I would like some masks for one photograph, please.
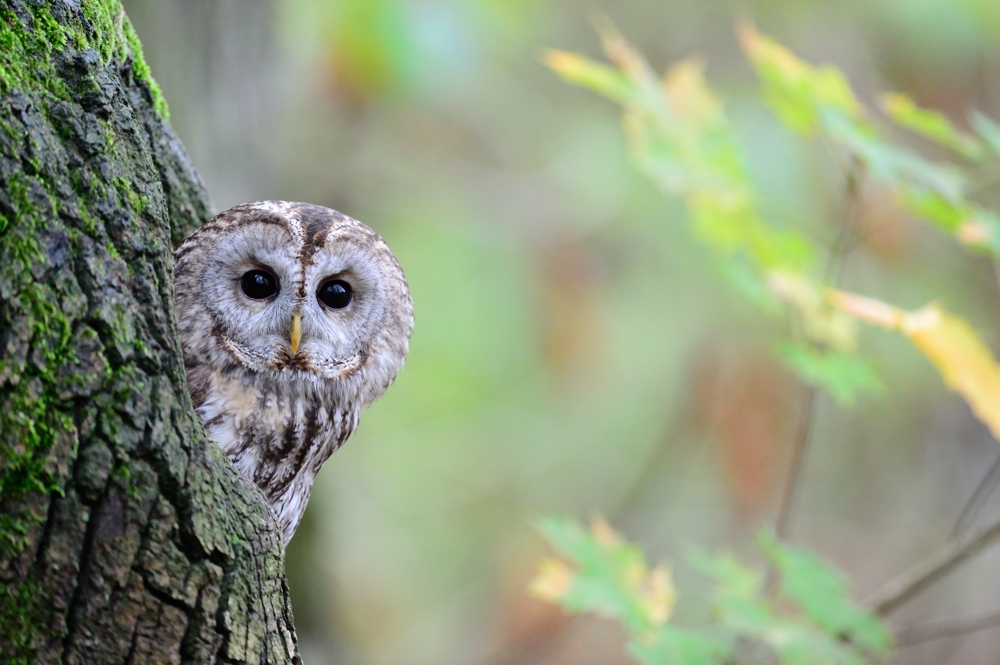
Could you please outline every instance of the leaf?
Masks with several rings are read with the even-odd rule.
[[[799,133],[809,133],[819,130],[828,116],[841,115],[859,122],[863,116],[863,109],[840,71],[830,66],[815,67],[798,58],[789,50],[768,37],[759,34],[751,23],[745,22],[738,26],[737,31],[742,47],[755,67],[764,87],[764,98],[790,130]]]
[[[930,221],[968,247],[987,252],[1000,258],[1000,219],[996,214],[977,205],[966,201],[955,203],[935,193],[916,187],[903,186],[896,192],[902,206],[912,213]]]
[[[927,138],[946,146],[966,158],[975,161],[982,159],[984,152],[983,145],[975,138],[958,130],[942,113],[918,107],[908,95],[897,93],[885,93],[882,98],[883,110],[897,123]]]
[[[995,213],[974,204],[970,206],[970,216],[956,229],[955,236],[959,241],[967,246],[987,251],[996,257],[1000,257],[1000,217]]]
[[[977,111],[972,114],[970,121],[973,128],[989,149],[993,152],[995,156],[1000,156],[1000,126],[986,116]]]
[[[914,214],[932,222],[947,233],[954,234],[960,228],[969,216],[969,210],[968,205],[964,203],[956,204],[944,197],[932,191],[916,187],[903,187],[898,190],[898,197],[903,207]]]
[[[827,634],[810,622],[803,621],[801,617],[788,616],[778,613],[773,604],[762,596],[763,575],[745,565],[729,554],[710,556],[695,552],[691,563],[717,581],[713,601],[713,610],[721,629],[738,637],[767,645],[778,657],[780,664],[810,665],[863,662],[836,634]]]
[[[732,638],[717,632],[686,630],[670,624],[659,629],[653,639],[648,641],[631,640],[628,646],[629,652],[643,665],[710,665],[722,662],[726,655],[731,652],[734,642]]]
[[[549,52],[547,64],[569,81],[593,89],[625,106],[623,123],[633,159],[642,171],[670,195],[683,198],[690,213],[691,228],[695,236],[711,247],[720,258],[752,264],[759,285],[768,271],[803,272],[814,266],[817,252],[813,244],[800,233],[775,228],[760,216],[756,194],[745,169],[743,151],[717,97],[709,90],[704,77],[704,63],[691,57],[670,67],[660,82],[640,55],[607,22],[599,27],[603,48],[618,70],[563,52]],[[819,98],[844,101],[842,92],[834,93],[827,73],[814,80]],[[781,49],[761,37],[763,48]],[[794,60],[790,68],[804,71]]]
[[[589,532],[573,521],[548,518],[542,521],[538,528],[555,549],[569,560],[568,564],[552,559],[543,561],[539,574],[531,584],[532,592],[544,599],[558,603],[571,612],[589,611],[620,620],[632,634],[645,635],[668,622],[677,596],[668,571],[664,566],[648,570],[643,554],[637,547],[620,539],[604,520],[595,520]]]
[[[850,126],[835,126],[830,132],[831,138],[842,144],[864,163],[873,177],[895,187],[907,184],[929,190],[949,201],[958,203],[963,200],[963,193],[966,185],[964,175],[951,165],[934,163],[905,148],[879,140],[876,135]]]
[[[778,315],[785,311],[782,302],[776,298],[758,272],[746,261],[732,259],[716,261],[716,268],[723,277],[744,297],[757,307],[771,315]]]
[[[853,355],[829,349],[821,349],[811,345],[782,341],[777,344],[777,353],[787,366],[808,383],[826,389],[842,407],[852,405],[859,394],[877,394],[884,391],[884,386],[878,374],[869,362]]]
[[[544,63],[566,81],[594,91],[620,104],[628,104],[635,98],[635,90],[629,80],[619,70],[572,53],[552,49],[545,55]]]
[[[760,34],[749,23],[738,26],[738,36],[762,83],[765,100],[792,131],[802,134],[821,132],[846,148],[866,165],[873,177],[895,186],[910,183],[935,192],[954,203],[962,200],[965,181],[954,167],[934,163],[906,149],[881,140],[842,73],[833,66],[814,66],[804,62],[783,46]],[[932,120],[932,112],[919,109],[912,104],[908,107],[901,97],[890,97],[888,108],[897,113],[900,121],[954,143],[966,151],[980,145],[973,138],[955,131],[950,135]],[[938,122],[948,123],[941,115]]]
[[[933,304],[916,311],[906,311],[877,300],[841,291],[831,290],[828,297],[833,304],[857,319],[889,329],[901,331],[935,365],[947,385],[961,395],[979,418],[989,427],[995,438],[1000,439],[1000,368],[988,347],[984,344],[971,326],[963,319],[946,313]]]
[[[530,583],[529,591],[538,598],[555,603],[560,602],[573,585],[575,576],[571,568],[564,562],[548,556],[539,564],[539,572]]]
[[[712,555],[699,549],[693,548],[688,552],[688,559],[693,566],[719,583],[716,593],[717,597],[749,600],[758,596],[763,586],[763,575],[758,571],[744,565],[731,554],[724,554]]]
[[[844,353],[853,351],[856,345],[856,324],[851,318],[830,305],[825,298],[826,288],[820,283],[801,273],[774,270],[767,273],[768,287],[774,295],[794,307],[800,317],[798,322],[799,332],[812,342]]]
[[[796,602],[806,615],[829,634],[835,636],[844,636],[854,643],[877,654],[887,654],[891,644],[890,634],[874,615],[855,604],[849,595],[847,582],[838,570],[809,551],[789,546],[780,542],[767,531],[758,534],[757,542],[779,574],[781,581],[781,593]]]

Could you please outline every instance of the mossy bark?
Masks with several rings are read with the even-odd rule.
[[[279,533],[257,489],[242,480],[202,431],[189,401],[172,308],[172,245],[211,215],[205,188],[166,120],[167,109],[143,60],[139,44],[118,0],[0,0],[0,660],[6,663],[298,662]]]

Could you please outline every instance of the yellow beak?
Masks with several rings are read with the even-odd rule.
[[[294,312],[290,333],[291,350],[293,356],[297,354],[301,339],[301,314],[298,312]]]

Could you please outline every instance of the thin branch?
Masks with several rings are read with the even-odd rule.
[[[689,406],[684,404],[684,408],[675,409],[668,425],[651,451],[643,461],[641,468],[609,510],[607,516],[613,522],[624,521],[634,514],[641,499],[656,482],[663,470],[663,466],[672,451],[676,450],[675,443],[679,439],[689,434],[690,424],[684,412],[689,410]]]
[[[979,483],[959,514],[951,531],[951,538],[958,537],[964,533],[973,519],[978,513],[1000,479],[1000,455],[996,460]]]
[[[826,281],[835,286],[839,284],[847,257],[856,246],[858,233],[858,222],[860,218],[862,165],[855,159],[849,168],[844,168],[845,186],[845,221],[829,253],[824,271]],[[789,478],[785,486],[776,521],[776,534],[780,539],[786,536],[791,515],[801,482],[806,452],[815,415],[817,390],[814,386],[810,386],[806,392],[803,404],[802,416],[794,442]]]
[[[927,587],[1000,538],[1000,519],[992,524],[965,537],[961,537],[947,544],[929,558],[893,579],[865,601],[865,605],[881,616],[886,616],[908,601]]]
[[[860,231],[859,224],[861,217],[861,185],[863,178],[863,165],[856,157],[847,168],[842,167],[845,179],[845,218],[839,234],[830,250],[824,270],[824,279],[828,284],[839,285],[847,258],[857,245]],[[776,535],[780,540],[787,537],[791,517],[800,490],[807,452],[817,407],[818,388],[810,384],[805,394],[800,422],[793,445],[792,457],[788,479],[785,485],[775,524]],[[777,576],[773,566],[769,565],[764,586],[765,591],[773,593],[776,587]]]
[[[961,534],[980,510],[982,506],[1000,479],[1000,457],[998,457],[976,488],[964,506],[952,528],[951,536],[955,537]],[[998,288],[1000,286],[1000,262],[993,260],[991,264]]]
[[[972,618],[960,618],[936,620],[921,624],[902,628],[896,633],[894,642],[897,647],[905,647],[936,639],[959,636],[1000,626],[1000,611],[991,614]]]
[[[803,466],[817,406],[817,390],[815,386],[809,386],[806,391],[799,426],[795,437],[788,482],[786,484],[780,505],[775,527],[777,537],[783,540],[787,535],[790,518],[795,504],[803,473]]]

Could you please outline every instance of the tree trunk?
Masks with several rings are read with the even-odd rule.
[[[136,35],[117,0],[0,0],[0,661],[21,663],[298,662],[279,533],[257,489],[241,479],[203,431],[190,404],[172,307],[172,245],[211,215],[207,193],[166,119],[166,107],[144,61]]]

